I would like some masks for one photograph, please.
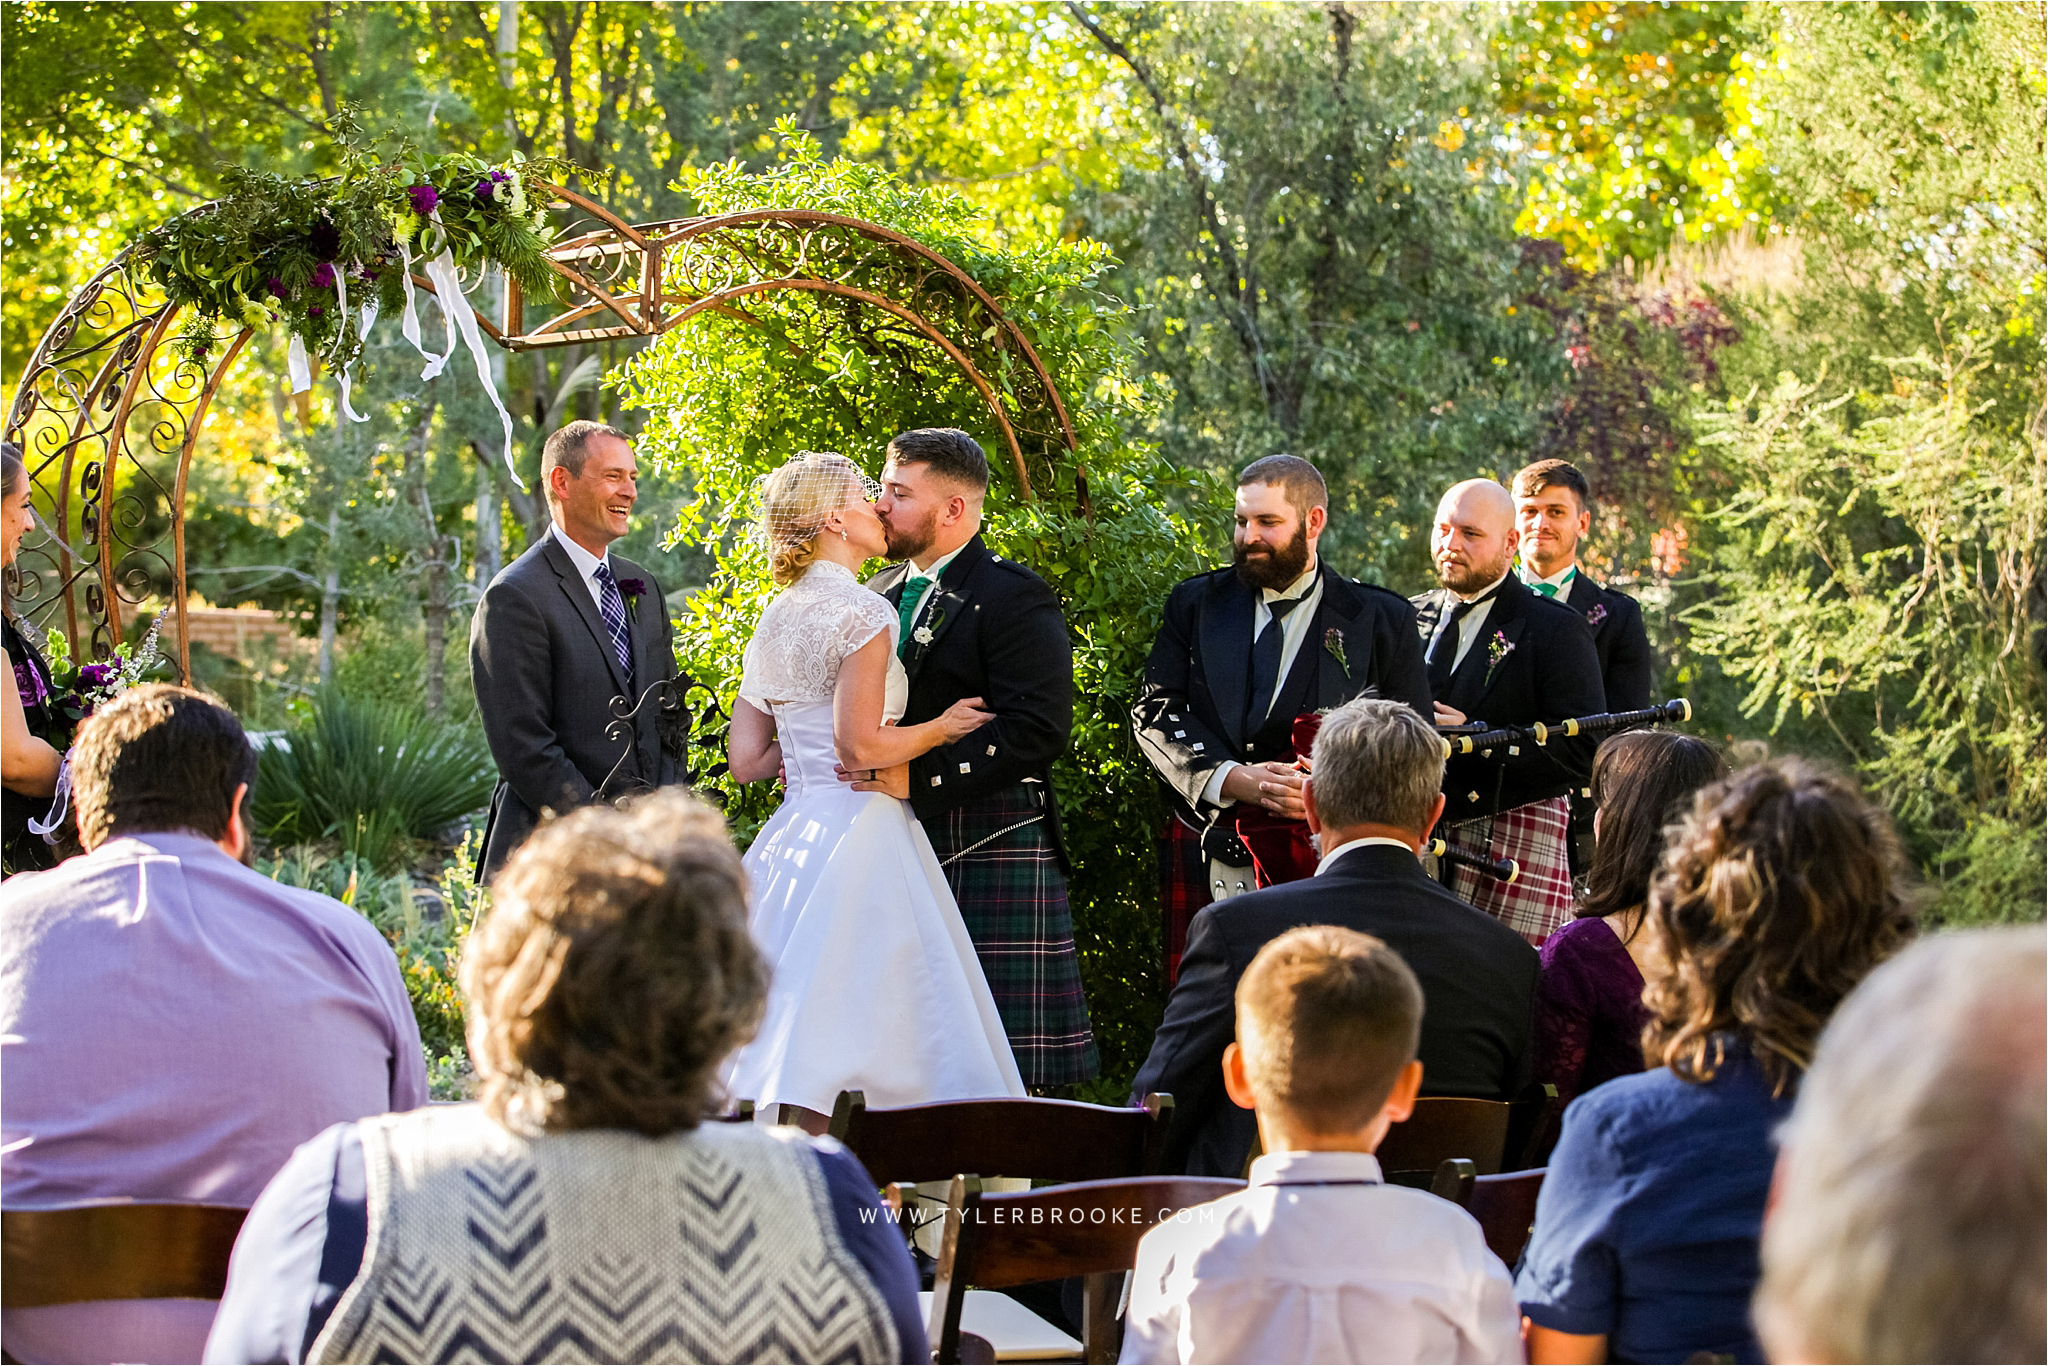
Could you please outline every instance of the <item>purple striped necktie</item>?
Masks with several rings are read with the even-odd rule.
[[[629,681],[632,677],[630,636],[628,630],[624,599],[607,561],[600,561],[593,574],[600,586],[600,612],[618,662]]]

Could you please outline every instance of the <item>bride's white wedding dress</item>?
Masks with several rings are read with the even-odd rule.
[[[835,777],[833,698],[841,662],[880,633],[896,633],[896,610],[839,564],[819,560],[769,604],[746,651],[739,697],[776,719],[788,795],[747,852],[753,937],[773,969],[765,1018],[757,1036],[727,1064],[727,1092],[773,1115],[772,1105],[791,1103],[829,1114],[841,1089],[861,1089],[872,1107],[896,1106],[942,1100],[1025,1095],[1019,1072],[972,944],[928,839],[906,802],[881,793],[859,793]],[[899,719],[907,697],[907,677],[891,650],[884,716]]]

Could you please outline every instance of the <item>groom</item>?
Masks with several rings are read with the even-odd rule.
[[[958,742],[936,748],[907,766],[855,787],[909,798],[945,870],[1027,1087],[1052,1088],[1089,1080],[1099,1070],[1097,1053],[1080,980],[1064,871],[1066,859],[1048,772],[1067,745],[1072,721],[1074,663],[1063,615],[1052,589],[1030,569],[990,553],[979,534],[989,472],[983,448],[963,431],[943,428],[907,431],[890,442],[877,506],[894,564],[869,582],[900,611],[899,652],[910,682],[904,725],[930,720],[964,697],[980,697],[997,718]]]

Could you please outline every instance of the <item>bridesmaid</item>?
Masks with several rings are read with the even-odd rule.
[[[1641,999],[1646,978],[1656,969],[1650,936],[1642,932],[1649,885],[1663,855],[1666,825],[1682,817],[1696,792],[1728,775],[1727,765],[1712,747],[1693,737],[1662,731],[1637,731],[1612,737],[1597,750],[1592,775],[1596,848],[1585,895],[1574,919],[1553,933],[1542,948],[1535,1026],[1535,1078],[1557,1086],[1556,1115],[1576,1096],[1614,1078],[1644,1070],[1641,1036],[1649,1017]]]
[[[57,782],[62,757],[47,737],[61,732],[48,666],[18,626],[10,601],[0,616],[0,664],[12,673],[13,687],[0,685],[0,836],[4,836],[4,859],[6,873],[51,867],[57,860],[56,851],[26,828],[30,819],[46,817]],[[20,449],[10,442],[0,445],[0,567],[11,568],[33,518],[30,509],[31,488]]]

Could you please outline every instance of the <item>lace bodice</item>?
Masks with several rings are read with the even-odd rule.
[[[887,599],[860,584],[849,569],[821,559],[768,605],[745,652],[739,696],[765,712],[777,706],[831,701],[842,661],[882,632],[889,631],[893,647],[898,615]],[[891,657],[888,712],[901,715],[900,665]]]

